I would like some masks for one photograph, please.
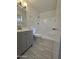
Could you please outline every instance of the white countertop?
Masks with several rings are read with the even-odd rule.
[[[32,31],[32,29],[22,28],[21,30],[17,30],[17,32],[29,31]]]

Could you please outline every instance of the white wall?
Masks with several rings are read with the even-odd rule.
[[[39,20],[38,15],[39,17],[39,12],[34,8],[30,5],[28,3],[27,10],[27,27],[30,28],[36,28],[34,29],[38,30],[38,25],[37,24]]]
[[[60,44],[61,36],[61,0],[57,0],[57,4],[56,13],[56,26],[58,30],[57,31],[57,38],[54,42],[54,49],[53,52],[54,50],[53,59],[59,59],[59,50],[60,46],[61,42]]]
[[[57,4],[56,13],[56,22],[57,20],[56,25],[58,29],[58,38],[60,38],[61,32],[61,0],[57,0]],[[61,41],[59,39],[56,41]]]

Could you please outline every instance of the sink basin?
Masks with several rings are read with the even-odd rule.
[[[22,30],[22,28],[17,28],[17,30]]]
[[[22,30],[22,28],[23,27],[19,26],[18,25],[17,30]]]

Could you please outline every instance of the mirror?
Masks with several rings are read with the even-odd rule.
[[[21,7],[23,6],[17,5],[17,28],[20,29],[21,29],[21,28],[26,26],[26,8]]]

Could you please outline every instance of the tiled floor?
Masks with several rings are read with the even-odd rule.
[[[37,39],[37,41],[35,41],[32,47],[26,52],[24,52],[26,53],[19,58],[21,59],[53,59],[53,41],[51,40],[41,39]]]

